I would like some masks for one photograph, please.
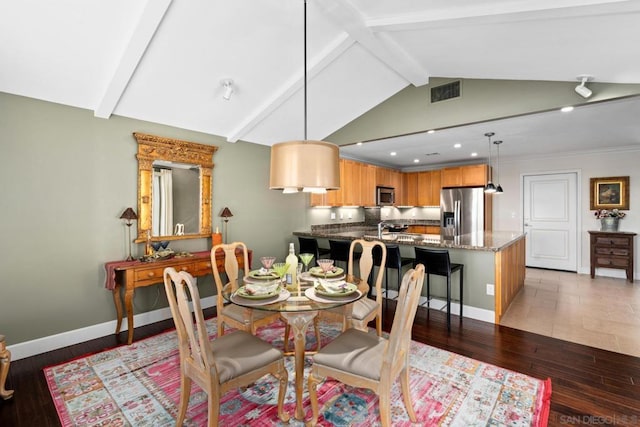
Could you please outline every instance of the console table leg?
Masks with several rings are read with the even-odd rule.
[[[123,317],[121,296],[120,292],[121,286],[117,283],[113,291],[113,296],[117,317],[117,322],[115,331],[115,335],[118,335],[121,329],[122,321]]]
[[[132,288],[126,290],[125,295],[125,307],[127,314],[127,323],[128,331],[127,340],[127,344],[131,344],[133,340],[134,329],[133,320],[133,301],[134,289]]]
[[[8,374],[11,356],[10,352],[6,348],[5,343],[4,336],[0,335],[0,397],[4,400],[10,399],[13,395],[14,391],[5,389],[5,384]]]

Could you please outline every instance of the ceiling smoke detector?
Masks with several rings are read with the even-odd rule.
[[[577,77],[577,79],[582,82],[577,86],[575,88],[576,93],[577,93],[584,98],[588,98],[592,95],[592,91],[588,88],[585,86],[586,82],[590,81],[594,78],[593,77],[589,75],[581,75]]]

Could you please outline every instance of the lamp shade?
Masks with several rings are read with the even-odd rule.
[[[129,221],[138,219],[137,215],[134,210],[130,207],[123,212],[120,218],[121,219],[129,220]]]
[[[227,218],[232,217],[233,215],[227,206],[222,211],[220,215],[220,217]]]
[[[269,188],[277,190],[289,190],[293,189],[320,192],[324,190],[336,190],[340,188],[339,158],[339,148],[334,144],[322,141],[299,140],[277,143],[271,147],[270,180]]]

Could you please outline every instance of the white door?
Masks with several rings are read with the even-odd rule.
[[[523,181],[523,197],[524,229],[527,234],[526,243],[526,266],[571,271],[577,271],[577,250],[578,246],[577,237],[577,204],[577,172],[568,173],[525,175]]]

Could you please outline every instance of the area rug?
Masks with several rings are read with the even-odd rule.
[[[170,331],[137,342],[47,368],[44,371],[62,426],[174,426],[179,398],[179,360],[176,331]],[[412,341],[411,352],[410,388],[419,424],[411,423],[404,407],[398,381],[393,387],[391,400],[392,425],[397,426],[546,426],[551,392],[550,380],[541,380]],[[320,411],[319,426],[379,426],[378,398],[368,390],[353,388],[327,378],[318,388]],[[219,426],[281,426],[276,410],[277,382],[266,375],[251,387],[228,392],[221,401]],[[185,426],[203,426],[207,424],[206,394],[194,383]],[[258,336],[282,349],[284,326],[279,322],[259,329]],[[284,409],[293,416],[295,406],[293,357],[287,357],[289,384]],[[323,324],[321,329],[323,344],[339,334],[339,324]],[[207,327],[212,339],[216,334],[216,318],[207,320]],[[308,348],[315,349],[315,338],[311,330],[307,338]],[[304,405],[308,419],[311,415],[311,409],[306,391]],[[296,427],[304,424],[292,418],[288,425]],[[312,360],[307,356],[305,377]]]

